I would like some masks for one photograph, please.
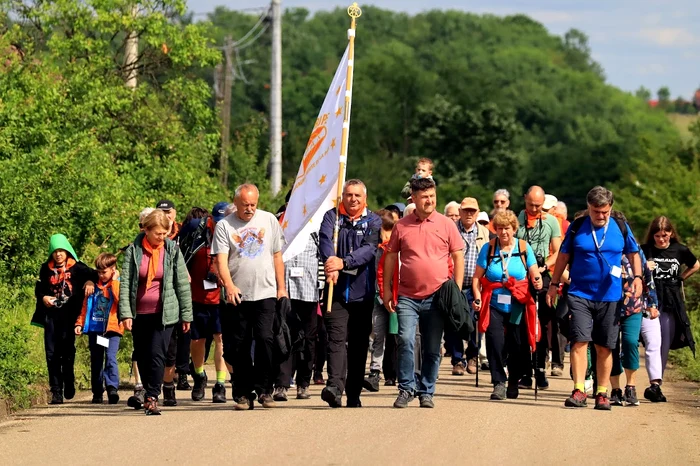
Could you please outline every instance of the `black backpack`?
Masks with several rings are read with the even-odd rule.
[[[196,229],[191,230],[184,235],[180,236],[179,246],[186,264],[188,265],[193,256],[204,246],[210,246],[213,238],[207,227],[209,216],[201,217]]]
[[[570,267],[573,264],[574,256],[574,251],[573,242],[576,235],[589,215],[585,215],[575,220],[571,224],[564,240],[569,242],[569,259],[568,263]],[[626,241],[628,230],[627,223],[617,216],[614,210],[611,214],[610,218],[616,222],[623,236],[623,241]]]

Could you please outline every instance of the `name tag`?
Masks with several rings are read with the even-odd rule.
[[[290,276],[293,278],[302,278],[304,275],[304,271],[303,267],[294,267],[290,268]]]
[[[96,343],[101,346],[107,348],[109,347],[109,339],[98,335],[96,338]]]
[[[204,290],[212,290],[218,288],[218,284],[215,282],[207,280],[204,280],[203,283]]]
[[[508,295],[501,294],[497,295],[497,303],[500,304],[510,305],[511,303],[511,295]]]
[[[621,276],[621,271],[622,273],[621,267],[617,266],[612,266],[611,269],[611,275],[616,278],[620,278]]]

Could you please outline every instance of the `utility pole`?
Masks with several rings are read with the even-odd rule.
[[[125,46],[125,67],[127,71],[126,82],[126,86],[132,90],[136,88],[137,84],[137,71],[138,49],[138,37],[135,30],[131,30],[127,36]],[[138,6],[134,5],[132,8],[132,15],[135,19],[138,13]]]
[[[271,179],[271,189],[273,195],[277,195],[281,189],[282,179],[282,61],[281,8],[281,0],[272,0],[271,7],[272,35],[272,49],[271,70],[270,119]]]
[[[220,170],[221,172],[220,181],[225,190],[228,184],[228,167],[230,144],[230,129],[231,107],[231,93],[233,82],[233,72],[232,68],[233,64],[232,56],[233,42],[231,36],[226,36],[223,50],[225,60],[224,64],[223,103],[221,107],[221,117],[222,121],[221,140]]]

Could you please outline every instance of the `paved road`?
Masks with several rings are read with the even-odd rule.
[[[58,407],[31,409],[0,425],[0,464],[136,464],[191,463],[304,465],[327,464],[410,464],[433,465],[476,464],[635,464],[652,465],[675,464],[700,464],[700,402],[692,393],[698,387],[681,383],[663,385],[670,403],[652,404],[643,400],[640,407],[613,408],[612,412],[597,412],[592,408],[573,410],[563,408],[563,401],[571,389],[571,382],[564,378],[550,378],[551,389],[541,392],[537,403],[531,391],[522,391],[519,399],[500,402],[489,401],[490,388],[485,385],[475,389],[473,376],[453,377],[446,361],[442,365],[435,410],[420,409],[416,400],[408,409],[398,410],[391,407],[396,395],[395,387],[383,387],[379,393],[363,395],[363,409],[330,409],[319,399],[320,387],[312,387],[314,396],[311,400],[279,403],[277,409],[234,412],[231,403],[216,406],[208,402],[193,403],[186,392],[178,392],[181,404],[175,408],[165,408],[161,417],[149,417],[126,407],[123,401],[117,406],[96,406],[89,404],[89,394],[81,393],[77,400]],[[640,387],[648,381],[640,377]]]

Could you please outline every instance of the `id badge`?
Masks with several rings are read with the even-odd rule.
[[[290,274],[291,278],[302,278],[304,275],[304,271],[303,267],[292,267],[290,270]]]
[[[610,272],[612,276],[616,278],[620,278],[621,276],[621,271],[622,273],[621,267],[617,266],[612,266]]]
[[[218,284],[215,282],[207,280],[204,280],[203,282],[203,286],[204,290],[212,290],[218,288]]]
[[[96,338],[96,343],[101,346],[107,348],[109,347],[109,339],[98,335]]]
[[[511,305],[512,299],[511,300],[511,295],[510,295],[501,294],[497,295],[497,303],[500,304]]]

